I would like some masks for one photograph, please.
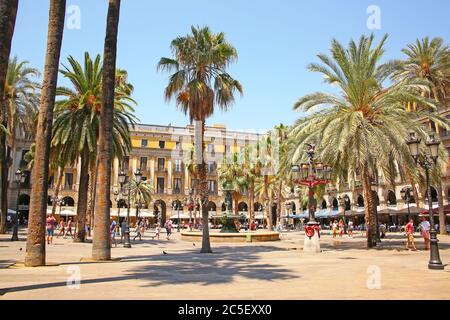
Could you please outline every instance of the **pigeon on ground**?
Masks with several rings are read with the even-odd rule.
[[[167,255],[167,252],[163,251],[163,254],[166,255]]]
[[[195,246],[195,243],[193,243],[193,246]]]
[[[22,248],[18,249],[21,251],[22,251]]]

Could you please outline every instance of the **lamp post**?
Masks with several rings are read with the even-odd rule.
[[[411,132],[407,142],[411,154],[416,164],[421,166],[425,170],[428,201],[429,209],[430,231],[430,258],[428,266],[429,269],[438,270],[443,270],[444,266],[441,261],[439,252],[437,234],[434,224],[430,182],[430,171],[437,162],[439,155],[439,149],[440,141],[436,139],[434,135],[431,135],[425,144],[428,148],[429,153],[421,153],[420,150],[421,139],[417,137],[415,132]]]
[[[407,206],[408,214],[408,219],[410,219],[410,209],[411,195],[412,189],[408,187],[404,187],[406,188],[402,189],[400,193],[401,193],[402,198]]]
[[[379,228],[379,224],[378,207],[377,209],[378,204],[376,200],[377,200],[378,192],[377,194],[378,188],[378,183],[376,179],[373,179],[371,182],[371,189],[373,197],[373,209],[375,214],[376,224],[376,241],[377,243],[381,243]]]
[[[17,183],[18,187],[18,193],[16,205],[16,209],[15,222],[13,226],[13,234],[11,240],[12,241],[19,241],[18,235],[19,225],[20,220],[19,217],[19,203],[20,197],[21,185],[24,181],[26,177],[24,173],[19,169],[18,169],[15,174],[15,182]]]
[[[128,194],[127,213],[127,217],[125,233],[124,238],[124,248],[131,248],[130,237],[130,231],[129,227],[130,219],[130,213],[131,187],[129,183],[128,186]],[[127,178],[127,176],[122,170],[119,174],[119,181],[122,189],[125,182]]]
[[[331,179],[331,174],[332,170],[331,166],[318,162],[316,162],[314,158],[315,154],[315,146],[311,144],[307,144],[308,148],[307,153],[309,159],[307,163],[303,163],[299,165],[292,166],[293,179],[294,183],[305,186],[309,187],[309,220],[308,225],[315,225],[319,224],[315,221],[314,193],[314,189],[313,188],[319,185],[324,185],[329,183]]]
[[[180,204],[178,199],[176,199],[173,203],[172,208],[173,210],[177,210],[178,220],[177,228],[177,232],[180,232]]]

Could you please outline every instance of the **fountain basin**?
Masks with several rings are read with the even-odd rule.
[[[268,231],[249,232],[229,233],[223,233],[215,231],[210,232],[210,243],[234,243],[257,242],[261,242],[280,241],[278,232]],[[181,231],[181,240],[185,241],[196,242],[202,242],[202,231]]]

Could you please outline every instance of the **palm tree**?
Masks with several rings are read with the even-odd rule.
[[[195,121],[197,126],[196,135],[196,151],[200,185],[200,192],[203,222],[204,226],[201,253],[211,253],[208,223],[208,191],[206,177],[206,165],[203,157],[205,122],[207,118],[213,115],[216,106],[225,111],[229,109],[234,101],[234,95],[236,91],[242,94],[243,90],[241,84],[226,72],[227,67],[238,57],[236,49],[226,41],[224,32],[215,34],[207,27],[202,28],[191,27],[191,34],[172,40],[171,47],[175,58],[162,58],[158,64],[158,69],[174,73],[170,76],[168,85],[165,90],[165,96],[168,101],[175,99],[177,105],[189,118],[191,122]]]
[[[77,236],[74,241],[81,242],[85,241],[85,224],[88,207],[89,191],[93,191],[90,187],[95,181],[95,170],[97,150],[97,143],[99,134],[102,82],[102,66],[100,54],[93,62],[88,53],[85,53],[84,69],[73,57],[69,57],[70,68],[65,66],[61,73],[65,77],[70,80],[74,88],[58,88],[57,95],[64,98],[57,102],[55,112],[55,121],[53,128],[52,146],[56,146],[72,165],[80,159],[81,163],[78,196],[77,219]],[[132,114],[133,110],[131,103],[135,103],[126,93],[121,91],[122,87],[117,85],[115,96],[113,125],[113,141],[112,145],[113,153],[117,158],[121,159],[125,153],[129,152],[131,148],[129,129],[129,124],[135,125],[135,118]]]
[[[142,207],[143,205],[147,206],[151,203],[154,192],[153,188],[149,180],[140,180],[139,183],[136,179],[132,179],[129,183],[130,183],[130,193],[131,201],[135,204],[136,208],[136,219],[138,219],[138,209]]]
[[[198,167],[196,166],[195,155],[195,147],[193,144],[192,147],[186,154],[186,156],[184,160],[188,173],[189,172],[191,179],[191,181],[198,179]],[[192,188],[192,195],[194,203],[195,204],[193,209],[194,215],[194,226],[197,226],[197,205],[198,185],[193,185]]]
[[[238,206],[243,194],[248,191],[249,187],[243,156],[235,152],[230,159],[225,158],[220,169],[219,178],[223,187],[227,186],[232,188],[233,190],[231,194],[234,204],[234,211],[237,216],[239,214],[239,210]]]
[[[439,108],[445,109],[450,101],[450,49],[441,38],[436,38],[430,39],[426,37],[417,41],[413,44],[409,44],[402,52],[407,56],[405,60],[397,60],[392,63],[397,67],[392,77],[394,81],[402,82],[412,80],[427,80],[427,90],[422,92],[423,95],[435,99]],[[446,234],[444,205],[443,198],[442,182],[440,176],[440,170],[436,170],[435,177],[437,174],[437,181],[435,181],[438,190],[440,230],[440,234]],[[412,110],[417,109],[418,105],[414,105]]]
[[[16,20],[18,5],[18,0],[0,0],[0,93],[4,92],[12,41]],[[8,190],[8,183],[7,179],[8,173],[8,165],[6,153],[6,128],[7,124],[5,98],[3,94],[0,94],[0,181],[0,213],[0,234],[7,232],[6,223],[7,211],[8,207],[7,202]]]
[[[104,62],[102,92],[102,101],[100,119],[99,142],[97,183],[96,187],[95,222],[95,227],[92,252],[92,258],[96,260],[111,260],[111,252],[109,234],[110,210],[110,195],[113,147],[113,126],[114,112],[116,72],[117,41],[120,11],[120,0],[109,0],[109,4],[104,51]]]
[[[50,5],[48,33],[48,40],[45,66],[40,105],[36,138],[36,153],[32,175],[32,189],[30,202],[29,219],[29,226],[27,242],[27,250],[25,260],[25,265],[30,267],[45,265],[45,225],[47,204],[48,186],[48,179],[50,148],[52,131],[53,113],[54,108],[60,55],[64,27],[66,0],[51,0]]]
[[[308,70],[321,73],[325,76],[325,82],[340,89],[340,95],[319,92],[304,96],[294,105],[296,110],[309,113],[305,118],[298,120],[290,134],[290,138],[294,147],[287,157],[296,162],[304,155],[304,143],[315,143],[318,158],[332,165],[336,175],[347,172],[348,177],[360,177],[363,188],[366,220],[369,228],[368,247],[376,245],[376,227],[371,188],[371,178],[375,178],[374,167],[383,169],[383,173],[388,174],[387,165],[393,158],[402,165],[410,167],[412,172],[415,167],[408,150],[405,140],[410,131],[414,131],[424,139],[428,132],[417,123],[416,118],[426,115],[421,110],[416,114],[407,113],[404,106],[409,101],[434,109],[435,105],[431,100],[420,95],[420,89],[424,87],[422,81],[412,81],[384,86],[384,82],[392,72],[390,65],[380,65],[380,60],[384,52],[383,48],[387,38],[383,37],[379,44],[373,47],[374,35],[368,37],[362,36],[358,44],[352,40],[346,50],[338,41],[332,40],[331,58],[323,54],[317,55],[323,64],[311,64]],[[433,120],[440,125],[447,126],[441,117],[432,115]]]

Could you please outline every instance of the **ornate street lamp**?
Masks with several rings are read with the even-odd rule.
[[[405,187],[400,191],[402,199],[404,200],[406,205],[407,205],[408,215],[408,219],[410,219],[410,209],[411,197],[411,193],[413,192],[411,188],[409,187]]]
[[[16,205],[16,209],[15,222],[13,226],[13,234],[11,240],[12,241],[19,241],[18,234],[20,220],[19,215],[19,201],[21,188],[21,184],[24,183],[26,176],[20,169],[18,169],[15,174],[15,182],[17,183],[18,187],[18,193]]]
[[[130,207],[131,197],[130,192],[131,194],[131,187],[129,183],[128,189],[128,193],[127,214],[127,218],[125,231],[124,240],[124,248],[131,248],[130,237],[130,231],[129,227],[130,219]],[[122,171],[119,174],[119,180],[122,190],[124,184],[127,179],[127,175]]]
[[[331,179],[332,171],[331,166],[324,164],[320,162],[315,162],[314,155],[315,157],[315,146],[311,144],[307,144],[308,148],[307,153],[309,159],[308,163],[303,163],[299,165],[293,165],[291,170],[294,183],[305,186],[309,187],[309,220],[308,225],[315,225],[319,224],[315,221],[314,194],[314,190],[313,188],[319,185],[324,185],[329,183]]]
[[[428,266],[429,269],[439,270],[443,270],[444,266],[441,261],[439,252],[437,234],[434,224],[430,180],[430,171],[437,162],[439,154],[439,149],[440,141],[436,139],[434,135],[431,135],[425,144],[428,148],[429,153],[421,153],[420,150],[421,139],[417,137],[415,132],[411,132],[407,142],[411,155],[415,161],[416,164],[424,168],[426,175],[426,181],[429,209],[430,231],[430,258]]]

